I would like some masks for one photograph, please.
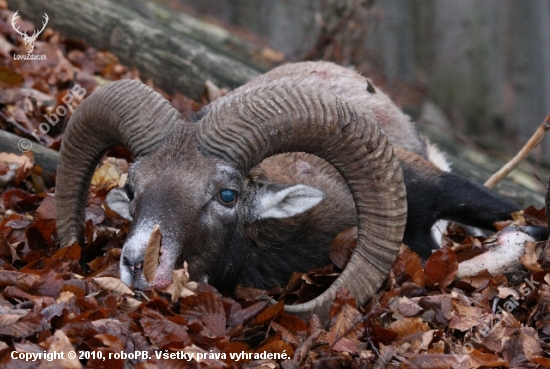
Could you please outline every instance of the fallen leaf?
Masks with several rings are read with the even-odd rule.
[[[332,262],[339,268],[343,270],[346,266],[350,258],[357,243],[357,227],[351,227],[337,234],[333,242],[329,251],[329,256]]]
[[[470,360],[469,362],[472,368],[487,367],[502,367],[509,368],[508,362],[500,358],[497,354],[489,353],[484,353],[474,349],[469,350]]]
[[[155,345],[161,349],[166,349],[172,346],[181,347],[175,345],[181,345],[185,346],[191,343],[187,332],[187,328],[179,324],[174,323],[165,318],[157,312],[147,308],[143,312],[139,322],[143,329],[146,336],[150,338]]]
[[[300,342],[296,336],[286,328],[272,320],[271,324],[271,328],[275,331],[279,333],[280,333],[282,339],[291,345],[295,348],[299,346]]]
[[[413,252],[407,247],[403,247],[392,267],[392,270],[398,283],[401,283],[407,280],[403,276],[408,276],[414,283],[421,287],[425,286],[426,279],[424,273],[421,260],[417,253]]]
[[[364,327],[364,324],[362,324],[362,317],[359,311],[354,307],[346,303],[339,312],[339,313],[335,315],[331,321],[331,325],[330,332],[333,332],[340,336],[344,336],[356,339],[362,335]]]
[[[94,188],[100,188],[105,191],[107,191],[118,186],[119,181],[122,174],[122,170],[118,166],[114,160],[107,160],[100,165],[96,170],[93,175],[91,182],[92,192],[95,192]]]
[[[206,291],[208,292],[201,292],[195,295],[189,296],[182,300],[180,304],[189,306],[193,310],[201,313],[197,316],[204,325],[215,337],[223,336],[225,333],[226,317],[224,308],[221,299],[212,292]]]
[[[143,273],[147,282],[151,283],[154,281],[156,273],[159,263],[161,243],[162,235],[160,231],[160,224],[155,224],[146,247],[144,259],[143,264]]]
[[[423,331],[410,334],[400,338],[397,343],[401,345],[405,342],[411,344],[410,349],[414,352],[418,352],[427,350],[432,342],[436,331],[434,330],[426,330],[428,331]]]
[[[12,264],[16,261],[20,260],[17,254],[17,251],[15,247],[9,242],[8,242],[7,238],[1,235],[0,236],[0,253],[11,258]]]
[[[197,283],[189,281],[188,265],[187,262],[184,262],[184,268],[182,269],[172,271],[172,283],[165,289],[171,296],[173,302],[177,301],[181,297],[185,297],[196,294],[197,290]]]
[[[138,300],[134,298],[125,296],[122,300],[118,305],[121,311],[127,314],[132,312],[136,310],[143,302]]]
[[[284,307],[284,303],[283,302],[279,302],[275,304],[271,306],[270,306],[257,315],[255,319],[251,322],[251,325],[260,325],[273,319],[274,318],[283,311]]]
[[[49,344],[48,353],[59,355],[63,353],[62,359],[50,360],[42,360],[41,364],[38,367],[38,369],[60,369],[58,368],[74,369],[83,368],[76,354],[74,357],[68,354],[75,351],[75,350],[69,339],[62,330],[56,330],[53,336],[48,339]]]
[[[36,211],[36,216],[41,219],[46,220],[56,220],[56,207],[55,196],[47,194],[44,198],[39,206]]]
[[[417,314],[424,309],[417,303],[406,297],[404,297],[399,299],[398,306],[399,312],[404,316],[408,317],[413,316]]]
[[[458,262],[455,254],[449,247],[443,247],[432,254],[427,260],[424,272],[426,279],[427,285],[434,288],[444,289],[453,282],[456,277],[458,269]]]
[[[24,77],[12,69],[4,66],[0,66],[0,85],[1,89],[14,87],[19,86],[24,83]]]
[[[123,282],[120,279],[111,277],[100,277],[96,278],[92,278],[92,281],[97,284],[98,288],[108,291],[115,291],[121,294],[127,294],[134,295],[134,292]]]
[[[393,322],[388,326],[386,328],[391,331],[397,333],[399,339],[405,336],[419,332],[422,332],[430,330],[429,326],[419,318],[402,318],[404,319],[397,320]]]
[[[358,346],[359,346],[358,342],[354,341],[350,339],[339,335],[335,332],[328,332],[325,336],[331,349],[339,352],[343,352],[354,353],[358,351]]]
[[[287,357],[291,357],[294,355],[294,351],[290,345],[276,336],[274,336],[267,340],[267,343],[262,344],[261,346],[257,348],[255,352],[260,355],[264,353],[272,353],[281,354],[286,353]]]
[[[80,260],[81,254],[81,247],[77,244],[73,244],[73,245],[59,249],[59,250],[51,257],[55,259],[66,260],[76,260],[76,261]]]
[[[42,328],[43,324],[41,315],[33,313],[29,313],[25,315],[21,315],[5,313],[6,314],[0,315],[0,335],[5,336],[9,336],[19,338],[24,338],[33,334]]]
[[[525,254],[520,257],[519,260],[529,271],[533,272],[539,272],[544,270],[538,261],[541,249],[537,250],[538,242],[530,242],[526,241],[524,245],[525,245]]]

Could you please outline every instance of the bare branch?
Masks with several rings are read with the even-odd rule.
[[[487,188],[492,188],[508,175],[513,170],[537,147],[550,129],[550,113],[539,126],[535,132],[524,146],[518,153],[518,154],[507,163],[498,171],[487,180],[484,184]]]

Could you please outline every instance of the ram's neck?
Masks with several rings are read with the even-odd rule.
[[[327,219],[325,206],[320,206],[304,214],[285,220],[272,219],[259,222],[251,228],[246,236],[248,243],[247,250],[242,253],[244,263],[238,280],[238,284],[268,289],[277,285],[285,286],[293,272],[304,272],[330,264],[328,252],[335,236],[341,231],[355,225],[355,217],[336,214]]]

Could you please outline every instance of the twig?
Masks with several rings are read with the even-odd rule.
[[[497,184],[504,178],[514,169],[518,166],[521,161],[525,159],[542,140],[550,129],[550,113],[545,119],[539,126],[535,132],[524,146],[518,153],[518,154],[507,163],[498,171],[494,174],[486,181],[484,185],[489,188],[493,188]]]

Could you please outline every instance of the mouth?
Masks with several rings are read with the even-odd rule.
[[[171,284],[173,280],[172,276],[173,264],[161,257],[160,262],[156,271],[154,279],[152,283],[147,281],[143,272],[142,263],[136,266],[124,262],[124,258],[120,261],[120,278],[127,286],[132,286],[137,290],[144,290],[152,288],[162,289]]]

